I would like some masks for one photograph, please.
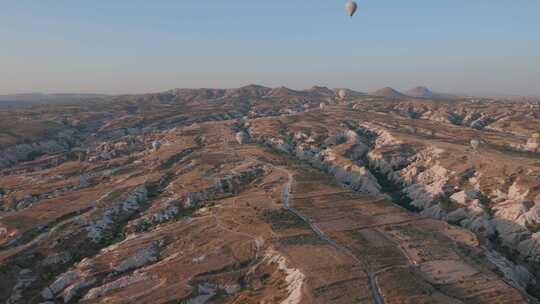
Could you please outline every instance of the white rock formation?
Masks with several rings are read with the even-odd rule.
[[[72,143],[76,142],[75,133],[73,130],[65,130],[57,134],[54,139],[46,140],[29,144],[21,144],[9,147],[0,151],[0,170],[16,164],[21,161],[29,160],[33,155],[50,154],[66,151]]]
[[[444,195],[444,188],[447,184],[449,178],[452,173],[439,165],[435,165],[424,170],[426,171],[419,172],[412,167],[405,171],[405,181],[410,185],[403,190],[412,200],[411,204],[416,207],[422,209],[430,207],[435,201],[437,199]]]
[[[132,256],[122,261],[116,266],[113,269],[117,272],[124,272],[130,270],[139,268],[145,265],[153,263],[158,260],[159,250],[159,246],[156,242],[149,247],[139,251]]]
[[[145,280],[147,279],[147,275],[143,273],[134,273],[134,274],[127,276],[122,277],[112,282],[105,284],[101,286],[90,289],[83,298],[83,300],[93,300],[102,296],[111,291],[121,289]]]
[[[519,265],[515,265],[500,254],[494,251],[490,250],[486,250],[486,256],[490,262],[497,266],[497,267],[503,274],[506,279],[515,287],[523,291],[526,289],[529,284],[535,284],[536,281],[533,275],[524,267]]]
[[[287,285],[288,297],[280,302],[282,304],[297,304],[301,303],[302,299],[302,289],[305,279],[305,275],[299,270],[295,268],[291,268],[287,266],[287,259],[279,254],[278,252],[271,250],[266,253],[263,260],[270,264],[277,264],[279,270],[285,273]]]
[[[56,280],[49,286],[42,290],[41,295],[45,300],[52,300],[58,297],[63,298],[64,302],[65,303],[69,302],[72,298],[76,296],[80,290],[91,286],[97,282],[95,278],[91,276],[94,266],[93,261],[87,258],[80,262],[72,269],[58,276]]]
[[[94,242],[99,242],[102,240],[103,232],[111,229],[115,222],[115,219],[120,216],[128,216],[140,209],[142,203],[146,202],[148,193],[146,187],[141,186],[131,193],[125,201],[117,203],[112,207],[105,210],[100,218],[90,223],[86,228],[88,237]]]
[[[249,140],[249,135],[244,131],[239,131],[241,132],[237,132],[235,136],[236,140],[238,143],[238,144],[242,145],[248,142]]]

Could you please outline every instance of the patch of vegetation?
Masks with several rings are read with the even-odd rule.
[[[297,245],[295,246],[306,245],[323,245],[327,243],[314,234],[302,234],[300,235],[296,235],[277,239],[275,242],[282,246],[292,246]]]
[[[519,150],[507,145],[503,146],[497,145],[487,145],[490,149],[497,150],[505,154],[515,157],[539,158],[540,158],[540,154],[532,152]]]
[[[340,285],[345,284],[351,282],[353,282],[357,280],[357,278],[351,278],[353,279],[348,279],[340,281],[335,282],[327,285],[324,285],[314,289],[313,292],[314,296],[317,297],[321,296],[324,293],[334,288],[339,288]]]
[[[131,167],[128,166],[117,169],[113,169],[112,172],[112,176],[117,176],[125,174],[127,174],[134,171],[134,168],[132,167]],[[130,162],[132,162],[135,160],[131,159]]]
[[[161,170],[165,170],[170,168],[175,164],[181,161],[194,152],[194,149],[190,148],[186,149],[181,151],[181,152],[174,155],[169,158],[160,164],[159,169]]]
[[[198,274],[194,277],[197,279],[202,278],[209,276],[223,274],[241,270],[246,269],[251,266],[252,266],[255,260],[249,259],[247,259],[242,261],[238,261],[232,264],[230,264],[221,268],[212,270]]]
[[[362,129],[357,129],[356,132],[359,136],[360,135],[364,143],[371,147],[374,147],[377,139],[378,135],[370,131]]]
[[[448,198],[447,196],[443,195],[439,195],[437,199],[437,201],[442,210],[449,212],[455,210],[455,203]]]
[[[336,143],[336,145],[346,144],[345,143],[347,142],[347,138],[343,136],[344,137],[339,137]]]
[[[2,265],[0,265],[0,274],[7,275],[9,271],[8,265],[6,264]]]
[[[145,232],[150,230],[157,225],[167,222],[178,221],[178,220],[193,217],[195,212],[198,208],[180,208],[179,206],[180,209],[178,213],[174,215],[174,217],[169,220],[161,222],[154,222],[150,220],[144,221],[142,221],[135,226],[134,229],[135,232],[140,233]]]
[[[372,173],[381,187],[382,192],[390,196],[393,202],[409,211],[417,213],[421,211],[420,209],[411,204],[412,201],[407,194],[403,193],[402,186],[397,184],[389,179],[385,174],[374,168],[371,168],[370,172]]]
[[[266,210],[260,214],[259,213],[259,218],[264,221],[271,225],[272,229],[277,230],[283,229],[300,228],[308,228],[309,226],[300,218],[294,214],[285,209],[281,209],[277,210]]]
[[[540,223],[536,223],[532,224],[528,224],[526,225],[527,229],[533,233],[535,233],[540,232]]]
[[[125,189],[116,189],[109,193],[109,194],[105,199],[108,201],[113,202],[119,199],[125,193]]]
[[[122,230],[118,229],[110,229],[102,231],[102,236],[99,242],[100,247],[106,247],[120,242],[124,240],[126,236],[124,232]]]
[[[28,154],[27,159],[28,161],[32,161],[44,155],[45,155],[45,153],[40,151],[32,151]]]

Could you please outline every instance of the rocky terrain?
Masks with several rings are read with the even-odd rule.
[[[83,102],[0,108],[0,302],[7,303],[345,303],[537,303],[540,298],[540,110],[537,99],[517,100],[482,98],[443,99],[420,87],[403,94],[388,87],[371,94],[317,87],[302,91],[253,85],[235,89],[179,89],[143,95],[99,96]],[[472,138],[480,143],[471,147]]]

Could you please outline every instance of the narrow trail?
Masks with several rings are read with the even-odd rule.
[[[221,221],[218,216],[214,213],[211,215],[214,219],[218,228],[227,232],[247,238],[254,243],[255,247],[255,259],[259,258],[259,253],[261,248],[264,241],[257,237],[243,232],[233,230],[223,225]]]
[[[288,177],[288,181],[284,188],[283,193],[283,202],[286,209],[302,219],[305,223],[309,225],[313,232],[321,239],[328,243],[332,246],[339,251],[344,253],[348,255],[361,265],[368,276],[368,286],[371,292],[376,304],[385,304],[384,298],[381,294],[377,282],[376,277],[376,273],[372,272],[366,262],[362,261],[346,248],[340,245],[336,242],[327,236],[309,219],[303,214],[294,208],[290,206],[289,202],[290,196],[290,191],[294,179],[292,173],[286,170]]]

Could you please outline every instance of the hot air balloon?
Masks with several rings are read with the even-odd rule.
[[[161,146],[161,142],[157,140],[152,142],[152,147],[155,151],[159,150]]]
[[[350,0],[346,3],[345,8],[349,16],[352,18],[355,13],[356,12],[358,7],[356,2],[351,0]]]
[[[531,152],[535,152],[539,151],[540,153],[540,133],[536,132],[531,135],[526,144],[526,149]]]
[[[472,139],[470,142],[470,144],[473,150],[476,151],[477,151],[477,150],[481,143],[480,140],[476,139]]]
[[[341,99],[342,100],[346,98],[347,96],[347,91],[343,89],[341,89],[337,92],[339,99]]]

